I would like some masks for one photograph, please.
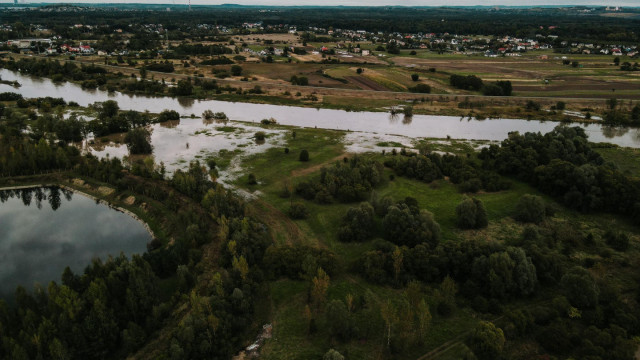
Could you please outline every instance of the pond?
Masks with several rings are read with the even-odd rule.
[[[39,187],[15,190],[0,190],[0,297],[12,302],[15,289],[20,285],[30,291],[37,282],[46,288],[51,280],[59,282],[64,269],[69,266],[74,273],[81,274],[94,257],[104,260],[110,255],[117,256],[123,253],[128,256],[146,251],[146,245],[153,238],[142,224],[130,216],[81,194],[56,187]]]
[[[0,77],[5,80],[21,82],[22,86],[17,89],[9,85],[0,84],[0,92],[10,91],[19,93],[26,97],[61,97],[68,101],[74,101],[84,106],[100,101],[113,100],[117,101],[121,109],[128,110],[159,112],[164,109],[174,110],[185,116],[192,114],[199,115],[206,110],[217,112],[224,112],[233,120],[251,122],[259,122],[262,118],[274,117],[279,124],[306,127],[347,130],[371,133],[400,135],[412,138],[445,138],[449,136],[455,139],[504,140],[511,131],[528,132],[549,132],[560,123],[551,121],[512,119],[470,120],[448,116],[414,115],[411,119],[380,112],[349,112],[341,110],[321,109],[265,104],[239,103],[210,100],[195,100],[186,98],[154,97],[122,94],[118,92],[110,93],[98,90],[84,90],[78,84],[64,83],[57,84],[48,79],[25,76],[5,69],[0,69]],[[584,128],[592,142],[607,142],[626,147],[640,148],[640,129],[615,128],[595,123],[590,124],[574,124]]]

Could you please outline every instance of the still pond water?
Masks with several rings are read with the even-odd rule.
[[[17,286],[21,285],[30,291],[36,282],[46,287],[51,280],[60,283],[61,274],[68,265],[75,274],[81,273],[95,256],[105,261],[109,255],[118,256],[121,252],[128,256],[146,251],[146,244],[151,240],[151,236],[144,226],[130,216],[77,193],[54,187],[13,190],[0,190],[0,297],[11,301]]]

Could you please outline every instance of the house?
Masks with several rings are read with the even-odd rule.
[[[370,54],[370,50],[368,50],[364,49],[363,51],[362,49],[362,56],[369,56]]]
[[[92,46],[84,45],[80,45],[78,49],[79,52],[83,54],[90,54],[94,52],[93,48],[90,47]]]
[[[623,55],[621,50],[617,48],[613,48],[615,49],[612,49],[612,55],[617,56],[621,56]]]

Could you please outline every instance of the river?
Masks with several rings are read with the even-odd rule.
[[[274,117],[281,125],[346,130],[382,134],[389,134],[405,136],[412,138],[445,138],[500,141],[506,138],[510,131],[547,133],[560,123],[551,121],[512,119],[470,120],[449,116],[415,115],[410,119],[405,119],[380,112],[349,112],[341,110],[308,108],[278,105],[245,103],[210,100],[196,100],[187,98],[153,97],[141,95],[129,95],[118,92],[110,93],[99,90],[85,90],[76,84],[67,82],[56,84],[49,79],[26,76],[4,69],[0,69],[0,76],[3,80],[18,81],[22,86],[17,88],[4,84],[0,84],[0,92],[10,91],[19,93],[26,97],[60,97],[67,101],[74,101],[83,106],[102,101],[111,100],[117,101],[121,109],[129,110],[159,112],[164,109],[174,110],[185,116],[193,114],[199,116],[207,109],[217,112],[225,112],[231,120],[257,122],[264,118]],[[607,142],[626,147],[640,148],[640,129],[626,128],[616,128],[595,123],[573,125],[584,128],[591,142]]]

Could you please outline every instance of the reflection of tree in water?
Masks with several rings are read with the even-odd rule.
[[[608,126],[603,126],[602,128],[602,132],[605,137],[611,139],[609,138],[619,137],[624,135],[629,131],[629,127]]]
[[[187,108],[191,108],[193,105],[195,101],[195,99],[186,97],[178,97],[178,102],[182,107]]]
[[[640,129],[635,129],[632,136],[633,140],[637,143],[640,143]]]
[[[404,125],[408,125],[412,123],[413,116],[409,115],[405,115],[403,118],[402,122]]]
[[[25,206],[30,206],[35,199],[35,204],[38,209],[42,209],[42,202],[46,200],[54,211],[60,207],[62,202],[61,195],[68,201],[72,200],[73,193],[74,192],[56,187],[45,187],[47,188],[38,187],[36,188],[30,188],[0,191],[0,202],[4,203],[11,198],[19,198]]]
[[[391,113],[389,116],[389,120],[390,124],[394,124],[398,122],[399,116],[395,113]]]
[[[180,123],[180,122],[179,118],[178,120],[172,120],[166,121],[159,123],[161,127],[167,128],[170,129],[176,128]]]

